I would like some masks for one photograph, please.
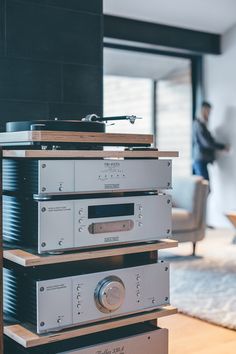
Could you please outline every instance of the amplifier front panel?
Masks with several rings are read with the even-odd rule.
[[[170,196],[164,195],[150,195],[148,196],[138,196],[126,197],[106,198],[38,202],[39,237],[38,248],[39,253],[55,250],[60,250],[91,247],[98,246],[104,246],[109,244],[137,242],[155,240],[171,236],[171,200]]]
[[[168,354],[168,329],[159,329],[157,330],[138,335],[125,338],[111,342],[99,345],[92,346],[88,348],[69,351],[57,354]]]
[[[38,193],[69,193],[74,192],[75,178],[75,161],[71,160],[39,160],[38,163],[38,176],[39,174],[38,182]]]
[[[171,160],[140,160],[109,160],[101,161],[97,160],[91,161],[87,160],[75,161],[75,190],[89,191],[114,190],[143,190],[147,189],[151,190],[160,189],[166,189],[171,187]]]
[[[111,191],[124,190],[146,190],[167,189],[171,188],[172,178],[172,167],[171,160],[146,159],[112,160],[109,159],[105,160],[40,160],[38,163],[39,178],[38,193],[70,193]]]
[[[96,273],[37,282],[37,329],[38,333],[57,330],[71,326],[107,319],[140,311],[151,310],[159,306],[169,304],[169,267],[168,263],[160,262],[153,264],[130,268],[120,269],[111,271]]]
[[[38,249],[39,253],[46,251],[61,249],[69,249],[74,247],[74,201],[70,200],[65,201],[60,201],[38,202]]]

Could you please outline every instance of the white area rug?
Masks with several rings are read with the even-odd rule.
[[[215,230],[207,232],[207,237],[197,245],[197,257],[188,256],[191,252],[191,248],[190,244],[180,244],[179,248],[172,253],[162,252],[161,257],[171,262],[171,303],[178,308],[180,312],[232,329],[236,329],[236,245],[231,244],[234,232],[231,230]]]

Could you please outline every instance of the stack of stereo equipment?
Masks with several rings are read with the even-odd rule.
[[[68,150],[68,157],[58,158],[28,158],[3,158],[3,237],[5,245],[8,249],[17,248],[45,257],[49,255],[64,255],[68,252],[100,251],[118,247],[125,247],[152,243],[171,236],[171,197],[161,191],[171,189],[171,160],[160,160],[156,158],[130,158],[126,159],[108,158],[71,158]],[[35,329],[36,334],[46,334],[76,327],[95,324],[148,312],[169,304],[169,264],[144,255],[117,256],[59,264],[43,265],[39,267],[23,268],[8,260],[4,265],[4,311],[7,318]],[[147,324],[129,326],[123,329],[107,331],[98,336],[92,335],[88,338],[69,340],[60,343],[33,349],[25,349],[8,339],[6,340],[7,353],[34,353],[83,354],[108,353],[131,354],[137,353],[154,354],[167,354],[168,346],[167,331]],[[25,130],[59,130],[61,122],[49,121],[8,123],[7,128],[10,133]],[[104,123],[91,121],[61,124],[63,131],[81,129],[85,131],[91,125],[103,133]],[[61,150],[57,142],[50,141],[50,145],[41,147],[40,151],[48,151],[53,146]],[[70,148],[78,149],[78,143],[67,142]],[[7,144],[8,149],[16,148],[17,143]],[[20,142],[20,148],[28,146]],[[32,151],[36,149],[35,145],[31,144]]]

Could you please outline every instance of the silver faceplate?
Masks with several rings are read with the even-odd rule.
[[[75,249],[90,247],[103,246],[121,243],[131,243],[148,241],[152,241],[171,236],[171,197],[167,195],[151,195],[147,196],[140,196],[108,198],[86,199],[74,200],[44,201],[38,202],[38,252],[41,253],[45,252]],[[117,216],[97,218],[88,218],[88,210],[89,206],[111,206],[119,204],[128,204],[130,203],[134,205],[134,215]],[[98,229],[99,224],[103,222],[103,230],[109,230],[111,226],[110,222],[119,222],[124,220],[124,231],[120,231],[120,224],[115,224],[113,228],[113,232],[106,232],[90,231]]]
[[[125,338],[111,342],[106,343],[89,347],[84,349],[80,349],[58,353],[59,354],[121,354],[168,354],[168,329],[158,329],[153,331]]]
[[[126,160],[112,159],[104,160],[38,160],[38,193],[83,193],[87,192],[89,193],[109,191],[130,190],[147,190],[166,189],[171,188],[172,176],[172,167],[171,160],[145,159],[130,159]]]
[[[37,332],[41,333],[60,330],[67,327],[108,319],[141,311],[151,310],[159,306],[169,304],[169,267],[168,263],[162,262],[158,263],[135,267],[83,275],[54,279],[43,281],[38,281],[36,286],[37,302]],[[100,310],[96,303],[95,294],[96,289],[99,283],[107,277],[118,277],[122,282],[125,288],[125,297],[121,305],[116,311],[106,313]]]

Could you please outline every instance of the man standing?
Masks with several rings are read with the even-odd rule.
[[[201,117],[194,120],[193,129],[193,173],[200,176],[209,181],[209,175],[207,165],[214,162],[215,158],[215,152],[218,150],[228,150],[227,145],[219,143],[215,141],[207,127],[212,106],[209,102],[203,101],[201,108]]]

